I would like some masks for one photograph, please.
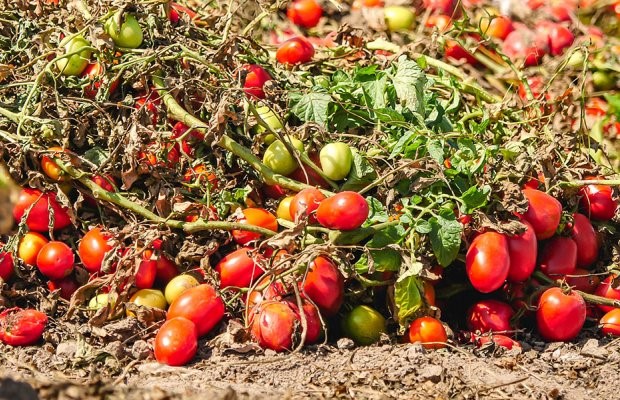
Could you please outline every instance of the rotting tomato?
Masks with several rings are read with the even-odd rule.
[[[243,70],[246,72],[245,77],[243,84],[243,89],[245,93],[249,96],[253,96],[257,98],[261,99],[265,98],[263,87],[267,81],[272,80],[272,78],[270,75],[262,66],[254,64],[243,65]]]
[[[326,198],[320,190],[313,188],[308,188],[302,190],[294,196],[290,203],[289,209],[290,217],[293,221],[297,221],[302,217],[307,216],[310,223],[317,223],[316,212],[321,202],[325,200]]]
[[[341,142],[327,143],[320,151],[319,156],[322,171],[328,178],[337,181],[342,180],[347,177],[351,169],[353,161],[353,157],[351,149],[348,144]]]
[[[617,279],[615,275],[611,275],[608,277],[599,284],[595,291],[595,295],[603,297],[612,300],[620,301],[620,280]],[[597,305],[603,312],[608,312],[614,309],[614,307],[605,305]]]
[[[593,264],[598,259],[599,241],[596,232],[589,219],[584,214],[575,213],[573,216],[573,225],[571,231],[571,237],[575,242],[577,246],[577,260],[576,262],[578,267],[587,267]]]
[[[0,279],[5,282],[9,280],[12,276],[14,272],[14,261],[13,256],[10,252],[0,251]],[[0,248],[4,245],[0,244]]]
[[[595,220],[606,221],[612,219],[615,214],[618,203],[613,198],[612,187],[605,185],[598,185],[590,184],[581,188],[580,192],[581,196],[580,202],[580,206],[586,215]],[[596,179],[594,178],[585,178],[588,179]]]
[[[223,317],[225,312],[225,305],[221,298],[210,284],[202,284],[185,290],[170,306],[167,315],[167,319],[171,319],[177,317],[184,317],[195,323],[199,337],[206,335],[218,324]]]
[[[362,195],[356,192],[349,191],[345,191],[336,194],[322,201],[316,211],[317,221],[323,226],[330,229],[343,230],[353,230],[361,227],[368,217],[370,211],[368,204]]]
[[[384,15],[385,21],[387,28],[390,32],[407,31],[412,27],[415,20],[415,15],[410,7],[400,6],[389,6],[384,8]]]
[[[278,174],[287,175],[293,172],[299,165],[294,155],[290,153],[286,145],[280,140],[276,140],[270,144],[263,155],[263,163],[274,172]],[[304,150],[303,143],[299,140],[289,136],[291,147],[301,152]]]
[[[483,293],[488,293],[498,289],[503,285],[508,275],[510,266],[510,255],[506,236],[495,232],[485,232],[477,236],[472,242],[466,254],[466,271],[469,279],[475,289]]]
[[[172,304],[182,293],[188,289],[199,285],[199,281],[193,276],[188,274],[184,274],[173,277],[166,285],[164,292],[165,297],[168,304]]]
[[[0,341],[8,345],[15,346],[26,346],[34,344],[41,340],[43,331],[44,331],[48,321],[46,314],[33,309],[22,309],[18,307],[14,307],[3,311],[0,315]]]
[[[317,26],[323,14],[323,10],[320,4],[315,0],[294,0],[289,5],[287,12],[288,19],[296,25],[308,29]]]
[[[614,308],[606,313],[600,320],[600,327],[602,335],[607,335],[620,336],[620,308]]]
[[[293,65],[306,63],[312,60],[315,52],[314,46],[305,38],[298,36],[299,37],[294,37],[282,43],[279,47],[276,53],[276,60],[282,64]]]
[[[118,15],[122,12],[120,10],[107,20],[104,27],[106,32],[112,39],[115,45],[122,48],[128,48],[133,49],[141,46],[143,39],[143,32],[135,16],[131,14]],[[119,27],[119,22],[121,23]]]
[[[219,275],[220,279],[220,288],[232,287],[243,288],[250,287],[264,272],[260,265],[252,257],[249,253],[251,249],[247,248],[241,248],[230,253],[219,261],[215,268]]]
[[[247,208],[242,210],[243,216],[237,220],[240,223],[247,224],[264,228],[272,231],[277,232],[278,228],[277,220],[275,216],[267,210],[260,208]],[[232,230],[232,236],[237,244],[244,245],[252,241],[257,240],[262,236],[258,233],[241,230]]]
[[[537,239],[540,240],[551,238],[555,233],[559,225],[562,211],[562,206],[559,201],[546,193],[535,189],[526,188],[522,190],[528,201],[528,210],[522,217],[531,224],[536,234]]]
[[[329,317],[334,315],[339,311],[344,299],[344,279],[341,273],[332,260],[322,256],[318,256],[309,265],[302,286],[302,294],[314,302],[319,308],[323,314]]]
[[[109,234],[102,232],[101,228],[94,228],[85,234],[78,246],[78,254],[84,267],[88,272],[93,273],[99,272],[101,269],[103,260],[107,252],[109,252],[112,248],[109,242],[111,237]]]
[[[439,320],[429,316],[425,316],[416,319],[410,324],[408,332],[408,338],[411,343],[421,343],[424,348],[429,349],[438,349],[446,347],[447,339],[447,334],[443,325]]]
[[[30,265],[36,265],[36,260],[38,255],[40,251],[49,241],[48,239],[39,233],[35,232],[28,232],[21,238],[18,247],[17,255],[25,264]]]
[[[193,322],[185,318],[177,317],[168,320],[161,326],[155,338],[154,345],[154,354],[156,359],[159,363],[166,364],[170,366],[181,366],[186,364],[195,356],[198,346],[198,338],[196,326]]]
[[[382,333],[387,333],[386,324],[386,320],[380,312],[366,305],[358,305],[349,312],[345,316],[341,323],[344,335],[350,338],[358,345],[370,345],[376,342],[380,339]]]
[[[572,238],[558,236],[553,238],[546,242],[541,252],[539,267],[542,272],[552,278],[556,278],[563,275],[574,273],[577,265],[577,253],[578,251],[576,242]]]
[[[546,290],[542,295],[539,301],[539,306],[536,314],[536,318],[538,331],[542,338],[548,341],[569,341],[573,339],[577,336],[584,324],[586,317],[586,304],[582,297],[574,292],[566,294],[560,288],[554,287]]]
[[[528,222],[524,222],[526,229],[522,234],[507,237],[510,261],[510,265],[507,279],[512,282],[522,282],[528,279],[535,269],[538,249],[538,244],[534,230],[532,226]]]
[[[512,329],[511,320],[514,316],[514,311],[511,306],[503,302],[496,300],[490,299],[480,301],[476,303],[468,310],[467,317],[467,325],[469,330],[480,333],[493,332],[500,333],[509,336]]]
[[[37,256],[36,265],[42,274],[53,280],[59,280],[69,275],[73,270],[75,258],[72,249],[64,243],[59,241],[51,241],[43,246]]]
[[[482,335],[480,336],[476,335],[472,335],[472,340],[476,346],[479,348],[484,346],[491,342],[492,342],[497,346],[499,346],[509,350],[516,347],[521,348],[520,343],[509,337],[504,335],[494,334],[492,335]]]
[[[26,211],[30,209],[28,216],[26,220],[26,224],[31,231],[40,232],[48,232],[51,218],[49,210],[53,211],[53,230],[58,230],[66,227],[72,223],[68,213],[68,209],[61,206],[57,200],[56,194],[51,192],[43,193],[36,189],[25,188],[21,191],[12,213],[15,219],[19,224]]]

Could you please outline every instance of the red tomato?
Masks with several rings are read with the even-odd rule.
[[[306,29],[314,27],[318,25],[319,21],[323,14],[323,10],[320,4],[315,0],[294,0],[289,5],[287,12],[288,19],[296,25]]]
[[[562,209],[560,202],[551,196],[539,190],[525,188],[523,193],[527,199],[529,204],[527,212],[522,217],[533,226],[537,239],[540,240],[551,238],[555,233],[559,225],[561,217]]]
[[[588,270],[577,268],[571,274],[564,277],[568,285],[575,289],[588,293],[594,293],[594,292],[600,283],[600,279],[597,275],[592,275]]]
[[[37,189],[23,188],[13,210],[13,215],[16,221],[20,222],[27,210],[31,209],[26,220],[26,224],[31,231],[40,232],[47,232],[51,217],[49,211],[50,208],[53,213],[53,229],[58,230],[66,227],[72,223],[67,209],[61,206],[56,199],[56,194],[51,192],[43,193]]]
[[[409,328],[408,334],[410,343],[420,342],[425,349],[438,349],[446,347],[447,338],[447,334],[443,325],[438,319],[427,316],[416,319],[412,322]]]
[[[466,255],[466,271],[470,281],[475,289],[483,293],[488,293],[498,289],[503,285],[508,275],[510,264],[510,257],[507,238],[503,235],[495,232],[486,232],[479,235],[474,239],[469,248]]]
[[[495,345],[506,348],[508,351],[515,347],[520,348],[522,347],[518,342],[507,336],[496,334],[491,335],[483,335],[485,336],[472,335],[472,340],[476,345],[479,348],[485,345],[490,342],[493,342]]]
[[[258,284],[257,287],[261,287],[267,285],[264,289],[250,291],[246,299],[247,308],[251,310],[257,305],[264,301],[275,300],[280,300],[290,293],[282,282],[276,281],[269,283],[271,278],[270,276],[264,276]]]
[[[423,295],[426,301],[429,306],[436,306],[436,292],[432,282],[430,282],[425,280],[423,283]]]
[[[573,34],[569,29],[564,26],[560,24],[554,24],[549,33],[550,51],[552,55],[557,56],[561,55],[565,50],[573,44],[575,38]]]
[[[602,297],[613,300],[620,300],[620,281],[615,279],[617,278],[613,275],[611,275],[601,282],[595,291],[595,294]],[[611,306],[601,305],[597,305],[603,312],[609,312],[615,308]]]
[[[566,237],[554,237],[547,242],[541,252],[540,270],[551,278],[556,278],[559,276],[574,273],[577,265],[577,245],[573,239]]]
[[[112,247],[108,242],[110,238],[110,235],[101,231],[101,228],[95,228],[86,233],[78,245],[78,254],[85,269],[91,273],[95,273],[101,270],[102,263],[106,253],[110,251]]]
[[[601,334],[607,335],[620,336],[620,308],[615,308],[605,314],[600,320]]]
[[[569,341],[575,338],[582,328],[586,318],[586,304],[582,297],[576,293],[564,294],[560,288],[555,287],[545,290],[539,301],[539,305],[536,315],[537,325],[538,331],[542,338],[548,341]]]
[[[43,313],[39,311],[31,309],[22,309],[18,307],[14,307],[3,311],[0,315],[0,341],[8,345],[15,346],[26,346],[34,344],[40,341],[48,320],[47,316]]]
[[[458,0],[423,0],[423,5],[426,10],[434,11],[443,14],[452,16],[456,14],[457,15],[461,12],[455,12],[457,9]]]
[[[461,62],[465,62],[471,65],[476,65],[478,62],[476,58],[467,50],[464,48],[457,42],[453,40],[448,39],[445,41],[444,52],[445,56],[450,59]]]
[[[545,82],[542,77],[538,75],[534,75],[527,78],[527,82],[533,95],[534,99],[539,99],[543,93],[545,93],[545,98],[550,101],[550,95],[546,92],[544,92],[545,85]],[[521,100],[525,103],[527,103],[527,93],[525,85],[521,82],[518,88],[518,94]],[[531,179],[532,184],[527,186],[531,189],[538,189],[540,182],[539,180]]]
[[[525,67],[538,65],[543,56],[548,52],[548,41],[543,35],[539,35],[524,27],[520,27],[508,34],[502,45],[502,52],[515,63],[523,61]]]
[[[265,94],[263,90],[263,87],[266,82],[272,79],[270,75],[262,66],[254,64],[242,66],[246,73],[245,80],[243,84],[243,89],[245,93],[249,96],[253,96],[257,98],[261,99],[265,98]]]
[[[508,34],[514,30],[514,25],[513,27],[512,21],[509,17],[502,15],[496,16],[484,16],[480,21],[480,28],[483,34],[502,40],[504,40],[508,35]]]
[[[316,304],[324,315],[329,316],[333,316],[339,311],[344,299],[344,279],[341,273],[331,260],[320,255],[309,264],[305,279],[302,284],[302,293]]]
[[[383,0],[354,0],[354,1],[351,7],[352,10],[358,10],[364,7],[368,8],[377,7],[382,7],[384,4]]]
[[[154,343],[154,352],[156,360],[160,363],[172,366],[181,366],[186,364],[195,356],[198,346],[198,335],[196,325],[191,321],[185,318],[179,317],[169,319],[161,326],[156,336]]]
[[[220,288],[232,287],[245,288],[249,287],[265,272],[257,262],[251,257],[249,251],[252,249],[246,248],[241,248],[229,254],[222,258],[215,268],[220,277]]]
[[[14,271],[14,262],[12,254],[9,252],[0,251],[0,279],[5,282],[9,280],[12,276]]]
[[[80,77],[87,77],[92,83],[84,87],[84,95],[91,99],[95,98],[102,83],[102,80],[105,76],[105,68],[100,62],[96,61],[88,64],[82,73]],[[112,80],[109,85],[109,94],[113,94],[118,87],[119,83],[118,79]]]
[[[190,288],[183,292],[170,306],[167,313],[167,320],[177,317],[184,317],[195,323],[199,337],[206,335],[215,327],[223,317],[225,312],[225,307],[224,303],[213,287],[208,284],[201,284],[201,285]]]
[[[571,237],[577,245],[577,267],[587,267],[594,263],[598,259],[599,241],[596,232],[589,219],[582,214],[576,213],[573,216],[573,226],[571,230]]]
[[[50,291],[55,291],[59,289],[60,297],[66,300],[70,300],[73,294],[80,286],[72,276],[69,276],[62,279],[53,281],[51,280],[47,282],[47,286]]]
[[[134,278],[134,284],[136,288],[141,289],[148,289],[152,288],[155,281],[156,274],[157,270],[157,260],[153,256],[153,250],[145,250],[142,254],[142,258],[139,265]]]
[[[278,226],[276,218],[273,214],[266,210],[261,208],[247,208],[242,211],[244,216],[237,221],[241,223],[257,226],[277,232]],[[232,233],[235,242],[241,245],[244,245],[252,241],[257,240],[262,236],[260,234],[248,231],[238,230],[233,230]]]
[[[429,16],[424,25],[429,28],[436,28],[440,32],[444,32],[449,29],[452,25],[452,19],[450,16],[441,14],[434,14]]]
[[[585,214],[596,220],[606,221],[612,219],[618,206],[618,202],[614,200],[612,190],[610,186],[602,185],[587,185],[580,189],[581,196],[580,205]],[[589,180],[594,178],[585,178]]]
[[[37,257],[42,247],[50,241],[45,237],[39,233],[33,232],[27,232],[21,239],[18,246],[18,250],[17,255],[25,264],[30,265],[35,265]]]
[[[156,280],[160,285],[164,286],[171,280],[179,274],[179,272],[176,264],[164,255],[160,255],[157,260],[156,265]]]
[[[186,14],[190,20],[195,20],[197,15],[194,11],[175,2],[169,2],[170,6],[169,13],[168,17],[171,23],[176,24],[180,21],[181,14]]]
[[[276,53],[276,59],[279,63],[292,65],[306,63],[312,60],[315,52],[313,45],[306,39],[302,37],[293,37],[280,45]]]
[[[269,198],[277,200],[287,195],[286,189],[285,189],[278,185],[264,185],[262,188],[264,195]]]
[[[67,181],[67,177],[64,172],[60,167],[53,159],[62,157],[60,153],[67,151],[60,147],[50,147],[46,153],[47,155],[41,157],[40,165],[42,170],[48,177],[54,181],[58,182],[62,182]]]
[[[75,258],[72,249],[63,242],[55,241],[51,241],[42,247],[37,257],[36,264],[41,273],[52,280],[59,280],[69,275],[73,270]]]
[[[315,212],[318,208],[320,203],[327,198],[320,190],[313,188],[308,188],[302,190],[295,195],[289,206],[290,216],[294,221],[298,221],[301,216],[308,216],[309,223],[317,223]]]
[[[159,118],[159,109],[161,105],[161,100],[159,96],[156,91],[152,91],[149,93],[144,93],[135,98],[135,108],[139,110],[145,109],[148,115],[150,115],[151,121],[154,126],[158,124]]]
[[[538,247],[536,236],[533,227],[527,222],[523,222],[526,226],[525,232],[520,235],[512,236],[507,237],[510,262],[510,266],[507,279],[512,282],[522,282],[528,279],[531,275],[536,267],[536,263]]]
[[[500,301],[491,299],[477,302],[469,309],[467,316],[467,326],[470,331],[482,333],[491,332],[497,332],[506,334],[510,337],[511,333],[505,333],[512,330],[511,321],[514,315],[514,311],[510,305]]]
[[[363,196],[355,192],[349,191],[337,193],[337,194],[322,201],[316,211],[316,217],[318,222],[323,226],[330,229],[343,230],[353,230],[361,227],[368,217],[369,213],[369,207]]]

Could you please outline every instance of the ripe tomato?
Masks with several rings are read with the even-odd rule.
[[[26,224],[31,231],[40,232],[47,232],[51,217],[49,211],[50,208],[53,213],[53,229],[58,230],[66,227],[72,223],[67,209],[61,206],[56,199],[56,194],[51,192],[43,193],[36,189],[25,188],[21,191],[13,211],[14,219],[19,223],[28,209],[31,209],[26,220]]]
[[[615,279],[617,278],[613,275],[611,275],[608,277],[599,284],[595,291],[595,295],[603,297],[614,300],[620,300],[620,281]],[[608,312],[614,309],[614,307],[603,305],[597,305],[603,312]]]
[[[281,140],[276,140],[270,144],[263,155],[263,163],[274,172],[278,174],[287,175],[293,172],[299,165],[296,160],[296,159],[288,150],[285,144]],[[299,140],[289,136],[292,147],[303,153],[304,148],[303,143]]]
[[[389,6],[384,8],[384,16],[387,29],[391,32],[406,31],[410,29],[413,25],[415,19],[415,15],[411,8],[402,6]]]
[[[264,301],[273,300],[281,300],[288,295],[290,291],[288,289],[282,282],[278,281],[269,282],[273,278],[269,276],[264,276],[257,285],[258,288],[265,288],[261,290],[253,290],[249,292],[246,298],[246,304],[248,309],[252,310],[257,305]]]
[[[276,53],[276,59],[279,63],[291,65],[306,63],[312,60],[315,52],[313,45],[306,39],[298,36],[287,40],[280,45]]]
[[[224,303],[213,287],[208,284],[202,284],[195,287],[190,288],[185,291],[170,305],[167,315],[167,319],[171,319],[177,317],[183,317],[195,322],[199,338],[209,333],[219,322],[223,318],[225,311]]]
[[[181,366],[186,364],[195,356],[198,346],[198,339],[196,326],[193,322],[185,318],[177,317],[168,320],[161,326],[156,336],[154,343],[154,352],[156,360],[160,363],[172,366]]]
[[[156,268],[156,280],[161,286],[165,285],[169,282],[175,277],[179,274],[179,272],[176,264],[164,255],[160,255],[157,259]]]
[[[3,311],[0,315],[0,341],[8,345],[15,346],[26,346],[34,344],[40,341],[48,320],[47,316],[42,312],[32,309],[22,309],[18,307],[14,307]]]
[[[587,185],[580,189],[581,196],[580,205],[585,214],[591,218],[597,220],[606,221],[611,219],[615,214],[618,202],[614,200],[612,190],[610,186],[602,185]]]
[[[60,153],[66,151],[60,147],[50,147],[46,153],[47,155],[42,156],[40,162],[41,168],[45,174],[52,180],[58,182],[62,182],[67,180],[65,173],[60,167],[53,159],[54,158],[60,157]]]
[[[341,142],[333,142],[325,145],[319,153],[321,168],[324,174],[329,178],[336,181],[344,179],[347,177],[352,166],[353,161],[351,148],[348,144]]]
[[[564,277],[568,285],[575,289],[588,293],[594,293],[594,292],[600,283],[600,278],[596,275],[592,275],[590,271],[585,269],[577,268],[571,274]]]
[[[56,66],[61,73],[66,76],[76,76],[80,75],[87,65],[92,52],[89,48],[92,44],[83,37],[84,36],[78,35],[66,41],[61,42],[61,46],[64,46],[65,54],[73,53],[79,51],[79,52],[70,56],[61,58],[56,62]]]
[[[573,292],[565,295],[560,288],[555,287],[545,290],[539,301],[539,305],[536,315],[537,325],[538,331],[542,338],[548,341],[569,341],[575,338],[582,328],[586,318],[586,304],[582,297]]]
[[[387,333],[386,326],[386,320],[377,310],[365,305],[358,305],[346,315],[342,321],[342,328],[344,335],[350,338],[358,345],[369,345],[377,342],[380,338],[382,333]]]
[[[175,2],[169,2],[170,6],[168,18],[172,24],[177,24],[181,18],[181,14],[186,14],[192,21],[196,20],[197,15],[194,11]]]
[[[84,87],[84,95],[91,99],[95,98],[100,88],[105,77],[105,68],[103,64],[97,61],[88,64],[80,76],[90,79],[91,83]],[[113,94],[119,86],[119,80],[114,78],[109,84],[108,94]]]
[[[265,96],[263,89],[264,84],[273,78],[270,75],[262,66],[254,64],[249,65],[244,65],[242,69],[246,71],[245,79],[243,85],[243,89],[245,93],[249,96],[253,96],[262,100]]]
[[[355,192],[349,191],[344,191],[337,194],[322,201],[316,211],[316,217],[318,222],[323,226],[330,229],[343,230],[353,230],[361,227],[368,217],[369,213],[369,207],[363,196]]]
[[[186,274],[182,274],[175,277],[170,280],[167,284],[164,292],[166,300],[168,304],[172,304],[180,295],[188,289],[200,285],[197,279],[191,275]]]
[[[157,261],[154,257],[152,250],[146,249],[148,250],[143,251],[141,259],[137,270],[134,279],[134,284],[136,288],[141,289],[148,289],[152,288],[155,281],[156,274],[157,268]]]
[[[220,288],[232,287],[245,288],[249,287],[265,272],[257,262],[249,255],[250,248],[241,248],[229,254],[222,258],[215,268],[220,277]]]
[[[107,20],[104,26],[106,32],[112,39],[116,46],[124,48],[137,48],[142,44],[143,38],[143,34],[142,29],[134,15],[130,14],[125,14],[121,17],[121,26],[118,25],[119,16],[118,14],[122,11],[119,11]]]
[[[512,63],[523,62],[524,67],[538,65],[542,58],[548,51],[548,40],[542,35],[537,34],[525,27],[518,27],[517,29],[509,33],[502,45],[502,52],[511,59]]]
[[[39,233],[33,232],[27,232],[21,239],[18,246],[17,256],[27,265],[36,265],[37,257],[40,251],[49,241],[49,240]]]
[[[260,208],[247,208],[241,211],[244,213],[242,218],[238,219],[238,222],[255,226],[257,226],[277,232],[278,226],[276,217],[267,210]],[[257,240],[262,236],[260,234],[248,231],[238,230],[233,230],[232,233],[235,242],[241,245],[244,245],[252,241]]]
[[[294,196],[290,204],[289,210],[290,212],[290,218],[295,221],[299,220],[303,216],[308,216],[309,223],[316,223],[317,221],[315,212],[318,208],[321,202],[326,199],[325,195],[319,190],[314,188],[308,188],[302,190]]]
[[[620,336],[620,309],[615,308],[605,314],[600,320],[600,325],[602,335],[607,335]]]
[[[427,316],[416,319],[412,322],[409,328],[408,334],[410,343],[421,343],[424,348],[429,349],[438,349],[446,347],[447,338],[447,334],[443,325],[438,319]]]
[[[101,228],[95,228],[86,233],[78,245],[78,254],[85,269],[92,274],[100,271],[104,257],[112,248],[108,241],[111,237],[109,234],[102,232]]]
[[[138,95],[135,99],[134,107],[138,110],[144,109],[150,117],[151,121],[154,126],[158,124],[159,118],[159,110],[161,106],[161,100],[159,96],[156,91],[152,91],[148,93],[144,92]],[[155,160],[153,164],[156,164],[156,158]]]
[[[59,290],[60,297],[66,300],[70,300],[73,294],[80,286],[77,282],[74,277],[69,276],[59,280],[51,280],[47,282],[48,289],[52,292],[56,290]]]
[[[508,36],[508,34],[514,30],[514,25],[513,27],[512,21],[509,17],[502,15],[496,15],[494,16],[485,16],[480,19],[480,28],[482,33],[491,37],[503,40]]]
[[[555,278],[559,276],[574,273],[577,263],[577,245],[573,239],[566,237],[554,237],[547,242],[541,252],[540,270],[551,278]]]
[[[534,99],[539,99],[543,93],[545,86],[545,82],[541,76],[535,75],[527,78],[527,82],[533,95]],[[525,103],[528,101],[526,88],[524,84],[520,83],[518,90],[518,94],[521,100]],[[531,189],[538,189],[540,183],[540,179],[536,180],[535,178],[532,178],[533,183],[527,186]],[[551,98],[549,94],[545,92],[545,97],[548,101]]]
[[[508,332],[512,330],[511,320],[514,315],[514,311],[511,306],[501,301],[491,299],[477,302],[469,309],[467,316],[467,326],[470,331],[482,333],[491,332],[498,332],[510,336],[512,335]]]
[[[9,252],[0,251],[0,279],[5,282],[9,280],[13,274],[14,270],[14,264],[13,255]],[[2,246],[0,243],[0,247]]]
[[[472,242],[466,254],[466,271],[470,281],[475,289],[483,293],[488,293],[498,289],[503,285],[508,275],[510,264],[510,257],[507,238],[503,235],[495,232],[486,232],[477,236]]]
[[[551,238],[555,233],[559,225],[561,217],[562,209],[560,202],[551,196],[541,191],[527,188],[522,190],[529,203],[527,212],[522,217],[531,224],[536,234],[537,239],[540,240]]]
[[[430,282],[425,280],[423,283],[423,295],[426,301],[429,306],[436,306],[436,294],[435,289],[433,285],[434,284]]]
[[[75,258],[72,249],[63,242],[55,241],[51,241],[42,247],[36,259],[36,265],[43,275],[53,280],[59,280],[69,275],[73,270]]]
[[[571,237],[577,245],[577,267],[587,267],[594,263],[598,259],[599,242],[596,231],[586,216],[582,214],[576,213],[573,216],[573,226],[571,230]]]
[[[436,28],[440,32],[444,32],[448,30],[448,29],[452,27],[452,19],[450,16],[441,14],[433,14],[428,17],[424,25],[429,28]]]
[[[341,273],[331,260],[320,255],[309,264],[305,279],[302,284],[302,294],[314,302],[319,308],[323,314],[329,317],[334,315],[339,311],[344,299],[344,279]]]
[[[472,335],[472,340],[476,345],[479,348],[485,345],[490,342],[493,342],[495,345],[506,348],[508,351],[515,347],[520,348],[522,347],[518,342],[507,336],[496,334],[491,335],[483,335],[485,336]]]
[[[510,265],[507,279],[512,282],[522,282],[528,279],[531,275],[536,267],[536,263],[538,247],[536,236],[533,227],[527,222],[523,222],[526,226],[525,232],[520,235],[510,236],[507,237],[510,261]]]
[[[453,15],[458,14],[457,10],[458,0],[423,0],[423,5],[426,10],[434,11],[442,14],[449,15]]]
[[[296,25],[306,29],[314,27],[318,25],[319,21],[323,14],[323,10],[320,4],[315,0],[294,0],[289,5],[287,12],[288,19]]]
[[[446,58],[451,59],[455,61],[461,62],[465,62],[471,65],[476,65],[478,62],[476,58],[467,50],[461,46],[458,42],[450,39],[446,39],[444,46],[444,54]]]
[[[561,24],[551,22],[543,20],[536,25],[536,32],[545,40],[549,43],[550,54],[554,56],[558,56],[562,54],[564,50],[572,45],[574,41],[574,36],[570,30]]]

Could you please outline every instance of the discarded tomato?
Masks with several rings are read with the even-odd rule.
[[[42,334],[45,329],[48,319],[46,315],[39,311],[31,309],[22,309],[18,307],[14,307],[3,311],[0,315],[0,341],[8,345],[15,346],[26,346],[34,344],[41,340]]]

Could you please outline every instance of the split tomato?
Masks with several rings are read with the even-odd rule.
[[[0,341],[8,345],[15,346],[26,346],[34,344],[41,340],[42,334],[45,329],[48,319],[44,313],[33,309],[23,309],[15,307],[3,311],[0,315]]]

